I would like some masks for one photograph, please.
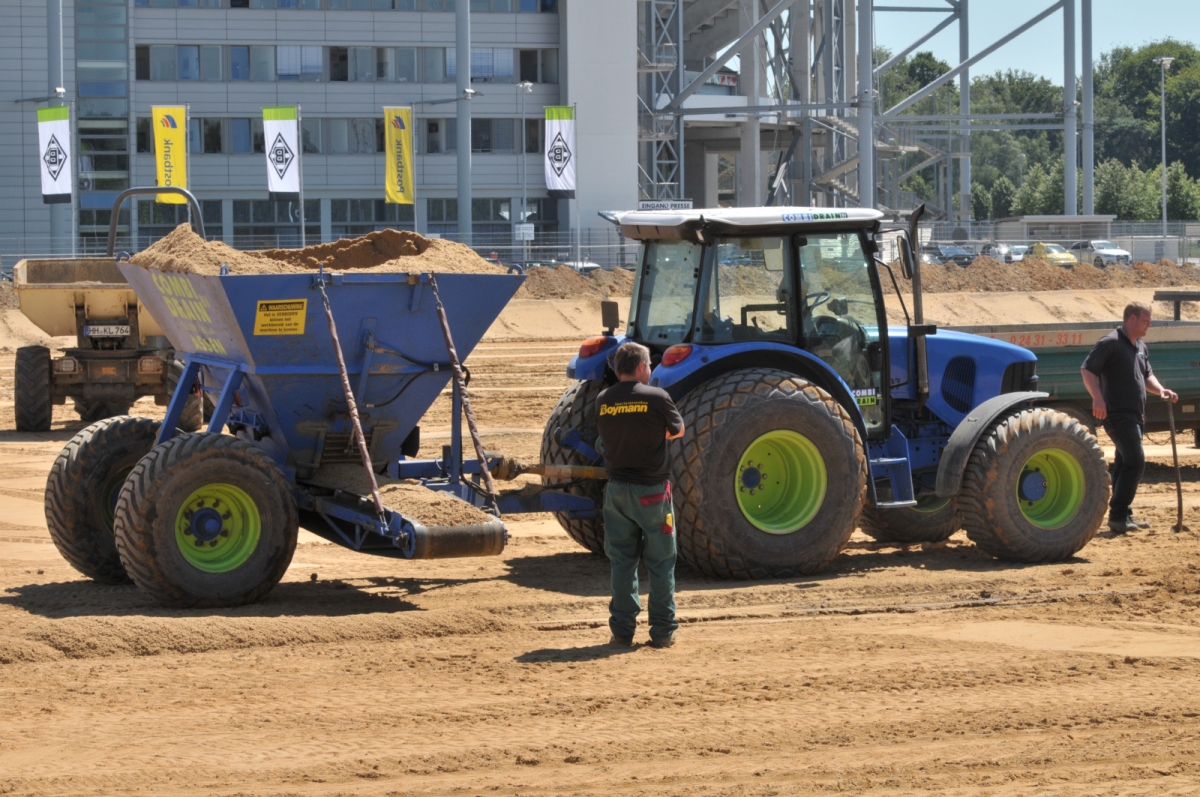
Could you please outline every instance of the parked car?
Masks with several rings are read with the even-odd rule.
[[[1028,246],[1003,243],[990,243],[984,245],[980,252],[981,255],[990,257],[995,260],[1005,263],[1012,263],[1021,261]]]
[[[562,261],[556,265],[564,265],[573,269],[580,273],[585,275],[602,268],[600,264],[588,261]]]
[[[953,244],[937,243],[922,244],[921,251],[922,261],[928,263],[948,264],[952,262],[963,267],[969,266],[974,259],[974,255],[969,253],[961,247]]]
[[[1111,264],[1130,265],[1132,261],[1131,253],[1119,248],[1110,241],[1103,240],[1080,241],[1071,245],[1069,249],[1071,253],[1075,255],[1079,262],[1090,262],[1097,268],[1104,268]]]
[[[1055,265],[1071,268],[1078,263],[1076,257],[1068,252],[1064,247],[1058,244],[1050,244],[1038,242],[1031,245],[1027,253],[1030,256],[1040,258]]]

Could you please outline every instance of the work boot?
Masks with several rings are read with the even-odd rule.
[[[1116,534],[1124,534],[1139,531],[1139,526],[1132,518],[1116,519],[1110,518],[1108,522],[1108,527],[1110,531]]]
[[[669,648],[673,646],[675,642],[675,633],[673,632],[666,637],[661,639],[652,639],[650,643],[651,647],[662,649]]]
[[[631,637],[621,637],[613,634],[610,639],[608,644],[615,646],[629,648],[633,647],[633,641]]]
[[[1138,520],[1130,516],[1129,520],[1135,524],[1139,529],[1147,529],[1151,527],[1151,523],[1146,521]]]

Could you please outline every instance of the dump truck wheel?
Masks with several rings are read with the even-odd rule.
[[[178,426],[182,430],[186,432],[193,432],[200,431],[203,424],[203,417],[210,417],[211,413],[202,414],[202,408],[201,397],[191,393],[187,399]],[[172,364],[167,377],[167,389],[168,403],[173,396],[184,369],[184,364],[176,359]]]
[[[23,432],[40,432],[49,431],[52,418],[52,403],[50,390],[51,364],[50,350],[42,345],[17,348],[15,363],[15,379],[14,402],[16,429]]]
[[[76,569],[93,580],[107,584],[127,583],[129,579],[118,555],[113,528],[117,498],[126,478],[138,461],[153,449],[161,425],[158,421],[134,417],[114,417],[97,422],[80,431],[61,451],[50,470],[45,493],[45,515],[51,537],[62,556]]]
[[[860,524],[863,532],[880,542],[915,543],[944,541],[953,535],[961,526],[957,512],[956,498],[939,498],[931,493],[917,497],[917,506],[893,509],[880,509],[864,506]],[[891,488],[879,488],[880,500],[891,500]]]
[[[685,435],[669,444],[675,488],[680,558],[707,575],[744,578],[786,577],[817,572],[836,556],[855,529],[866,491],[866,457],[864,445],[847,412],[826,391],[790,373],[763,368],[735,370],[696,387],[679,406],[686,425]]]
[[[151,451],[136,465],[123,486],[117,504],[115,527],[117,548],[126,570],[137,586],[162,604],[180,607],[231,607],[260,600],[277,584],[289,566],[297,543],[298,519],[290,484],[280,468],[262,449],[227,435],[190,434],[177,437]]]
[[[75,398],[74,402],[76,411],[84,422],[90,424],[101,420],[129,414],[132,404],[122,402],[88,401]]]
[[[1034,408],[1019,411],[1000,420],[977,443],[968,462],[958,500],[964,527],[977,546],[997,558],[1026,562],[1060,561],[1073,555],[1092,539],[1104,519],[1110,492],[1106,463],[1095,438],[1074,418],[1050,409]]]
[[[542,463],[557,464],[592,465],[582,455],[572,449],[561,447],[555,440],[556,429],[564,435],[573,430],[579,430],[584,440],[592,446],[596,445],[597,398],[606,386],[602,380],[587,380],[574,383],[562,396],[552,412],[544,430],[540,455]],[[602,511],[604,496],[604,482],[596,480],[582,480],[575,483],[543,478],[543,485],[560,489],[573,495],[589,498],[594,501],[598,512],[596,517],[588,519],[572,519],[565,513],[555,513],[558,522],[576,542],[593,553],[604,554],[604,531]]]

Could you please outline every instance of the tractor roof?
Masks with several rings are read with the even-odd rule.
[[[696,233],[701,230],[715,234],[785,234],[804,231],[873,229],[884,216],[881,212],[871,209],[846,209],[799,207],[755,207],[751,208],[720,208],[680,210],[607,212],[600,214],[620,227],[624,236],[634,239],[697,239]]]

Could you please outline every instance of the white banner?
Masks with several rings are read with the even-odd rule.
[[[72,185],[70,161],[71,136],[68,106],[57,106],[37,110],[38,119],[39,156],[43,200],[44,204],[67,203],[72,202]]]
[[[545,144],[545,175],[549,196],[559,198],[574,198],[576,187],[576,150],[574,108],[570,106],[547,106],[545,110],[546,115]]]
[[[270,197],[271,201],[299,201],[300,193],[299,161],[300,153],[298,132],[297,109],[293,106],[263,108],[264,139]]]

